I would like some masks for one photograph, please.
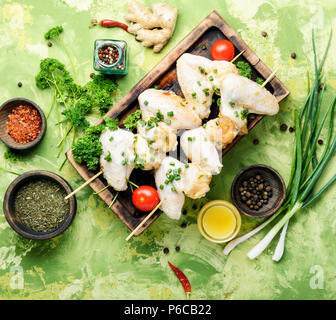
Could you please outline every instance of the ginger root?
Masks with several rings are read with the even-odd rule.
[[[169,4],[163,3],[154,3],[152,6],[152,12],[140,2],[134,0],[129,3],[129,13],[124,16],[127,21],[132,23],[128,29],[129,32],[136,35],[136,39],[142,42],[142,45],[146,47],[153,47],[153,52],[160,52],[172,36],[175,28],[178,10],[177,8],[172,8]]]

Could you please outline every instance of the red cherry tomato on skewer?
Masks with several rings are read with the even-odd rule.
[[[135,207],[141,211],[147,212],[151,211],[159,204],[160,200],[158,193],[156,189],[150,186],[139,186],[133,193],[132,197],[132,201]]]
[[[230,41],[226,40],[218,40],[212,45],[210,53],[213,60],[220,60],[231,61],[234,57],[235,53],[235,49],[233,45]]]

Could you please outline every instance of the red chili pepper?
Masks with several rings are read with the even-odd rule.
[[[191,286],[189,281],[185,274],[179,269],[173,265],[168,261],[168,263],[170,267],[178,278],[183,287],[185,292],[186,292],[187,296],[188,299],[191,292]]]
[[[117,27],[121,28],[127,32],[128,32],[128,26],[126,24],[116,21],[108,19],[105,19],[100,21],[100,25],[103,27],[111,28],[112,27]]]

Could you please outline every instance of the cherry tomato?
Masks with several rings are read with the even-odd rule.
[[[231,61],[234,57],[235,53],[235,49],[233,45],[230,41],[226,40],[218,40],[212,45],[210,53],[213,60],[220,60]]]
[[[152,211],[155,207],[159,204],[160,200],[158,193],[153,187],[143,185],[145,186],[141,186],[134,191],[132,197],[132,201],[135,207],[140,210],[146,212]]]

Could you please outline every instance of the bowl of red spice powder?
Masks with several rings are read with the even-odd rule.
[[[42,139],[46,130],[46,119],[42,110],[33,102],[24,98],[15,98],[4,102],[0,108],[0,138],[2,142],[12,149],[19,150],[23,150],[31,148],[38,144]]]

